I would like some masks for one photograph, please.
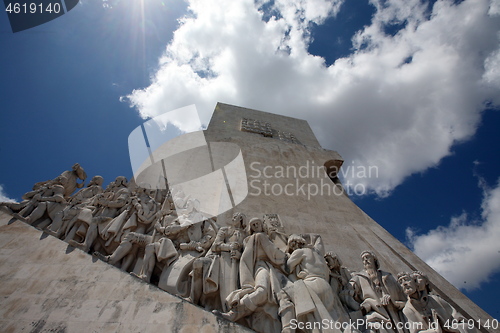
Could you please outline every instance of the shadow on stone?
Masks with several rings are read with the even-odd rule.
[[[72,253],[75,249],[76,248],[70,245],[68,245],[66,249],[66,252],[64,253],[68,254]]]

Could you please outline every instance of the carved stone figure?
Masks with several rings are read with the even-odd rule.
[[[244,249],[240,261],[239,267],[241,288],[232,292],[226,299],[230,311],[220,314],[225,318],[235,322],[245,317],[249,326],[259,332],[276,332],[281,330],[281,324],[278,315],[278,308],[276,296],[282,288],[287,278],[283,275],[285,271],[286,254],[274,245],[265,231],[263,221],[257,217],[249,221],[249,235],[244,242]]]
[[[75,163],[72,167],[72,170],[64,171],[60,176],[65,177],[67,181],[64,186],[64,197],[68,197],[78,188],[82,188],[84,185],[83,181],[87,178],[87,176],[84,170],[79,163]],[[50,184],[54,180],[48,180],[50,181],[40,182],[35,184],[33,189],[46,185],[48,183]],[[82,180],[82,183],[78,183],[78,179]]]
[[[327,252],[324,257],[330,270],[330,284],[334,293],[334,294],[338,295],[343,305],[348,312],[353,311],[357,311],[360,307],[359,303],[354,300],[354,291],[352,286],[349,282],[352,277],[352,274],[349,269],[343,266],[341,261],[335,253],[331,252]]]
[[[56,215],[62,211],[66,206],[66,201],[64,197],[64,186],[67,180],[64,176],[58,176],[53,182],[43,187],[43,192],[35,194],[30,201],[30,205],[34,207],[34,210],[26,217],[16,213],[13,216],[27,223],[32,224],[36,222],[43,217],[46,212],[50,221],[42,222],[44,225],[39,227],[42,228],[50,223],[54,220]]]
[[[172,219],[171,211],[161,211],[163,216],[160,220],[167,227],[163,227],[161,223],[157,222],[155,224],[155,229],[152,236],[141,237],[142,244],[144,244],[145,248],[144,256],[141,269],[139,274],[131,273],[135,276],[147,282],[150,282],[155,267],[157,263],[163,264],[163,268],[168,267],[171,263],[177,259],[179,255],[178,250],[178,243],[176,247],[171,237],[175,240],[176,232],[171,233],[169,226]]]
[[[19,203],[15,202],[0,202],[0,207],[9,213],[9,214],[18,213],[17,217],[23,218],[31,214],[39,200],[31,200],[36,196],[46,197],[50,196],[52,185],[60,184],[61,176],[65,178],[63,195],[65,199],[73,193],[75,189],[83,187],[83,183],[77,183],[77,179],[85,180],[87,177],[82,167],[77,163],[73,165],[73,166],[71,171],[65,171],[59,176],[51,180],[37,183],[33,186],[33,190],[22,195],[23,201]],[[46,190],[49,193],[45,194]]]
[[[438,295],[433,295],[428,293],[430,290],[427,278],[420,272],[409,273],[403,272],[398,274],[398,281],[407,297],[407,301],[402,311],[409,323],[410,333],[437,333],[446,332],[469,333],[478,332],[475,328],[470,329],[462,322],[466,319],[459,313],[447,302]]]
[[[16,214],[21,217],[21,219],[29,215],[35,208],[38,202],[39,201],[33,199],[37,194],[43,196],[44,192],[48,190],[48,184],[37,188],[36,190],[30,191],[26,193],[22,196],[23,201],[19,202],[0,202],[0,208],[6,212],[12,215]]]
[[[196,259],[205,255],[212,245],[217,232],[217,228],[213,220],[205,218],[199,211],[199,202],[194,199],[188,199],[186,210],[168,226],[163,231],[166,237],[170,239],[174,239],[174,243],[179,252],[179,256],[177,260],[167,267],[163,268],[158,285],[160,288],[183,297],[188,297],[191,290],[191,280],[189,275],[193,268],[193,264]],[[148,252],[153,259],[156,251],[150,251],[146,250],[144,262],[148,262]]]
[[[156,201],[148,192],[147,188],[141,186],[136,189],[135,194],[131,199],[131,203],[129,209],[129,216],[128,220],[122,229],[123,232],[132,231],[139,233],[146,233],[156,220],[158,220],[157,213],[160,207]]]
[[[123,212],[124,218],[117,217],[109,224],[107,229],[108,237],[114,237],[118,240],[123,238],[119,245],[111,255],[104,255],[98,252],[93,253],[102,260],[116,265],[120,260],[125,259],[121,266],[122,270],[127,271],[135,260],[138,247],[144,248],[153,241],[153,237],[145,234],[147,227],[154,221],[158,219],[158,206],[155,200],[145,193],[144,188],[140,188],[137,192],[138,196],[133,198],[128,210]],[[113,233],[108,232],[110,229],[114,229]]]
[[[190,198],[190,196],[185,194],[180,188],[173,187],[171,191],[171,196],[173,207],[170,208],[173,209],[185,209],[188,201]]]
[[[28,216],[34,209],[38,201],[37,200],[33,200],[34,196],[38,194],[42,196],[45,191],[48,190],[48,183],[47,185],[41,186],[26,193],[22,197],[24,201],[18,202],[0,202],[0,207],[8,213],[11,214],[17,213],[19,216],[24,217]]]
[[[243,242],[246,237],[245,226],[246,228],[246,216],[241,213],[235,213],[227,226],[219,229],[211,248],[205,257],[197,258],[193,264],[191,291],[188,300],[196,304],[200,303],[206,308],[210,310],[220,308],[224,311],[228,311],[227,305],[225,301],[228,295],[233,291],[239,288],[238,280],[239,262],[243,247]]]
[[[145,246],[144,257],[142,262],[142,266],[139,273],[133,273],[131,274],[147,282],[150,282],[154,270],[157,263],[163,265],[162,269],[167,267],[179,257],[179,246],[180,242],[188,242],[189,239],[185,232],[188,226],[180,227],[177,217],[172,215],[172,211],[161,210],[160,222],[155,222],[154,229],[152,236],[147,236],[135,237],[135,233],[129,233],[128,238],[132,237],[137,238],[137,242]]]
[[[98,252],[93,253],[101,259],[114,265],[121,261],[121,269],[127,272],[137,259],[137,255],[139,248],[143,248],[153,241],[151,236],[146,235],[150,226],[154,221],[158,220],[158,212],[159,206],[155,200],[148,194],[146,187],[138,187],[133,194],[127,207],[122,213],[112,220],[102,232],[104,238],[108,238],[107,245],[111,242],[115,242],[119,244],[111,255],[104,255]]]
[[[304,323],[323,322],[324,320],[333,323],[339,321],[347,321],[347,317],[344,316],[343,309],[338,296],[334,294],[329,282],[330,271],[324,259],[324,248],[320,235],[312,234],[307,238],[311,238],[310,246],[303,237],[298,235],[291,235],[288,239],[288,247],[291,254],[287,261],[287,265],[290,272],[289,278],[293,283],[286,286],[283,290],[286,295],[280,294],[280,314],[282,318],[283,332],[292,331],[290,327],[290,320],[295,318],[300,322]],[[328,329],[329,332],[342,332],[334,326]],[[292,308],[289,302],[294,303]]]
[[[415,271],[411,273],[416,282],[418,291],[422,294],[420,295],[425,295],[429,294],[432,290],[428,279],[426,275],[419,271]]]
[[[350,282],[354,290],[354,299],[360,303],[360,308],[366,320],[368,332],[404,332],[404,330],[396,328],[398,323],[402,322],[400,315],[400,311],[404,306],[406,300],[400,286],[392,274],[381,270],[376,255],[370,251],[364,251],[361,255],[364,267],[363,271],[354,273]],[[391,323],[391,325],[385,325],[385,323]]]
[[[103,193],[97,195],[94,202],[95,208],[93,212],[93,216],[90,221],[90,224],[86,225],[86,231],[82,242],[78,242],[73,239],[76,231],[69,234],[67,238],[69,244],[73,246],[81,249],[86,252],[89,252],[95,241],[99,241],[95,244],[105,252],[109,238],[106,235],[107,228],[111,220],[120,214],[124,214],[124,208],[129,199],[130,191],[127,187],[127,181],[125,177],[119,175],[115,181],[111,183]],[[88,223],[88,221],[86,220],[82,222]]]
[[[47,228],[46,232],[54,236],[59,238],[68,232],[78,220],[79,218],[84,219],[87,217],[91,217],[91,211],[95,208],[92,206],[92,201],[95,196],[103,192],[102,184],[104,179],[100,176],[94,176],[87,186],[86,188],[81,189],[72,196],[69,200],[69,205],[61,212],[56,215],[52,224]]]

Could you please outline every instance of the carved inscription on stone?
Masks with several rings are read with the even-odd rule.
[[[296,139],[295,135],[289,132],[277,131],[277,138],[283,141],[296,144],[300,144],[300,142]]]
[[[247,118],[242,118],[241,125],[241,131],[249,132],[253,133],[260,134],[266,137],[273,137],[272,129],[270,123]]]
[[[294,134],[289,132],[280,131],[272,128],[271,124],[267,122],[246,118],[242,118],[240,130],[246,132],[254,133],[259,134],[265,137],[269,137],[290,143],[301,144]]]

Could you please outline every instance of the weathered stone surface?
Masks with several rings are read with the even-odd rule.
[[[187,332],[244,332],[250,330],[217,317],[211,313],[139,280],[65,243],[5,214],[0,211],[0,282],[0,332]]]

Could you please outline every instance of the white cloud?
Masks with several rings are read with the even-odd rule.
[[[482,214],[481,221],[471,221],[465,212],[460,216],[452,218],[448,227],[441,226],[423,235],[417,235],[411,229],[407,229],[407,234],[414,252],[449,281],[457,287],[471,290],[479,287],[482,282],[488,281],[488,277],[500,270],[500,247],[499,243],[500,235],[500,180],[495,189],[484,189],[484,198],[482,204]]]
[[[0,184],[0,202],[16,202],[16,200],[9,198],[7,194],[4,192],[3,185]]]
[[[410,175],[437,165],[443,157],[449,155],[453,144],[466,140],[475,133],[486,100],[500,104],[499,42],[500,20],[498,13],[498,1],[468,0],[456,5],[449,1],[437,0],[430,16],[419,0],[402,0],[370,1],[377,9],[371,24],[353,36],[354,52],[348,57],[340,59],[330,66],[326,66],[323,58],[309,54],[306,50],[311,40],[310,29],[312,23],[321,24],[327,18],[338,13],[343,0],[275,0],[272,12],[276,16],[263,20],[263,12],[258,10],[266,1],[189,0],[190,16],[182,19],[169,44],[149,87],[131,92],[129,100],[145,119],[187,105],[195,103],[203,123],[207,123],[217,101],[307,119],[324,147],[339,151],[347,161],[354,160],[356,165],[378,166],[378,178],[345,180],[362,184],[381,195],[385,195]],[[383,26],[403,22],[407,25],[394,36],[384,35]]]
[[[489,14],[492,15],[500,15],[500,0],[492,0],[490,6]]]

